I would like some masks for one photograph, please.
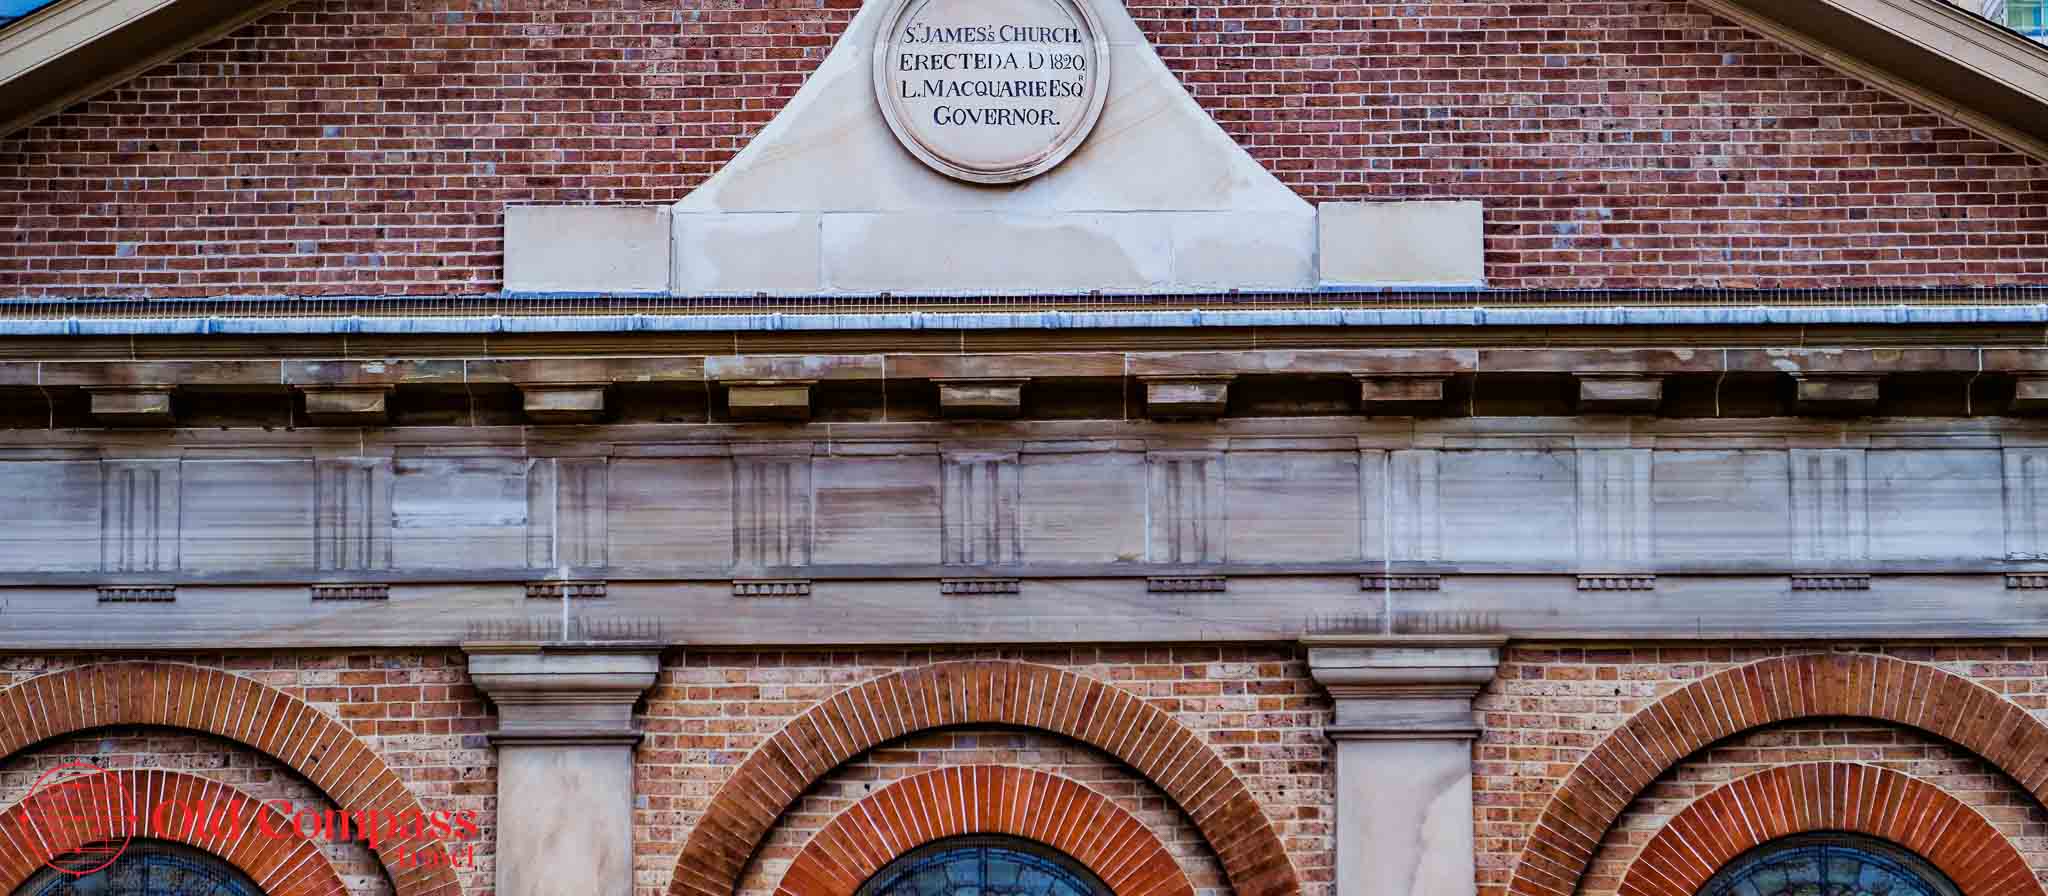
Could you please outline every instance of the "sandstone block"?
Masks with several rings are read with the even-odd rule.
[[[1478,286],[1484,283],[1482,208],[1478,201],[1412,201],[1363,203],[1325,203],[1318,207],[1319,280],[1327,286]]]
[[[520,293],[593,292],[666,292],[669,288],[670,227],[668,207],[511,205],[505,208],[505,291]]]

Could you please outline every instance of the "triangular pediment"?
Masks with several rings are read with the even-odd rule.
[[[870,0],[856,15],[822,65],[790,102],[733,161],[674,207],[677,290],[684,293],[985,292],[1085,289],[1128,291],[1233,288],[1307,288],[1315,283],[1315,209],[1275,178],[1217,125],[1166,68],[1120,2],[1087,0],[1107,53],[1105,100],[1091,130],[1059,164],[1019,182],[993,185],[962,180],[915,154],[901,124],[887,120],[877,95],[877,46],[884,20],[901,8],[895,0]],[[1057,15],[1061,0],[1028,0],[1042,16]],[[1016,3],[992,15],[1018,14]]]
[[[1252,158],[1209,117],[1164,65],[1121,3],[1105,0],[1092,4],[1109,48],[1108,98],[1090,136],[1061,164],[1022,183],[997,187],[966,183],[937,172],[908,153],[877,108],[872,60],[879,24],[892,5],[888,0],[869,0],[857,14],[822,64],[793,98],[735,159],[674,207],[679,213],[957,211],[1086,212],[1257,210],[1306,213],[1310,207]]]

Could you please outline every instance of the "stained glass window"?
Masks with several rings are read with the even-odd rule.
[[[856,896],[1113,896],[1108,889],[1085,867],[1052,849],[1025,839],[976,835],[939,840],[902,855],[878,872],[859,889]]]
[[[41,871],[16,891],[16,896],[262,896],[262,891],[241,872],[219,858],[197,850],[175,844],[138,840],[130,844],[114,862],[89,875],[75,875],[52,869]]]
[[[1961,896],[1960,891],[1943,875],[1918,856],[1883,841],[1851,834],[1823,833],[1794,836],[1767,843],[1752,850],[1725,866],[1699,892],[1699,896]]]

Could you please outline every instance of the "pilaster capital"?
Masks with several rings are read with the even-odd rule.
[[[1452,635],[1336,635],[1305,638],[1311,674],[1333,697],[1337,716],[1325,734],[1337,740],[1408,739],[1471,739],[1479,734],[1471,703],[1481,689],[1495,677],[1505,636],[1456,634]]]
[[[491,736],[496,743],[601,744],[636,744],[641,736],[633,721],[632,709],[641,695],[654,683],[661,665],[661,646],[653,644],[625,643],[583,644],[490,643],[464,645],[471,680],[491,699],[498,709],[499,727]]]

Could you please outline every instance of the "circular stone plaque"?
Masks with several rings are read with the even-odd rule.
[[[977,183],[1013,183],[1036,176],[1061,162],[1085,139],[1102,111],[1107,89],[1107,43],[1087,0],[896,0],[881,26],[874,57],[874,84],[883,116],[900,142],[924,163],[949,176]]]

